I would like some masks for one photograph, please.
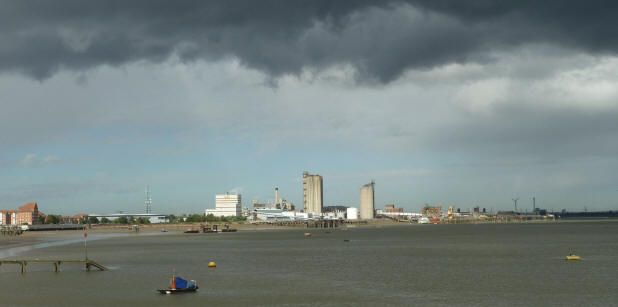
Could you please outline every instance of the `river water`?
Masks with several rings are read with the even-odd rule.
[[[112,270],[87,272],[77,265],[63,265],[61,273],[54,273],[51,265],[28,265],[28,273],[22,276],[17,265],[7,264],[0,268],[1,305],[60,306],[160,306],[178,305],[195,306],[205,305],[218,306],[412,306],[605,306],[618,305],[618,222],[571,222],[540,224],[428,225],[410,225],[340,229],[311,230],[312,237],[304,237],[305,229],[242,231],[235,233],[202,234],[167,233],[116,236],[88,242],[88,255]],[[55,244],[22,250],[8,258],[46,259],[83,257],[83,244],[69,239],[66,245]],[[182,278],[198,280],[199,292],[174,295],[160,295],[154,289],[166,287],[174,268]],[[571,248],[583,259],[577,262],[563,260]],[[216,261],[217,268],[207,268],[208,261]]]

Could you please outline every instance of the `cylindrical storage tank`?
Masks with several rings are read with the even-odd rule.
[[[346,211],[347,219],[350,220],[357,220],[358,218],[358,209],[354,207],[348,207]]]
[[[277,186],[275,189],[275,195],[274,206],[276,209],[278,204],[279,206],[279,191]]]
[[[360,191],[360,219],[374,219],[374,182],[372,182],[363,186]]]

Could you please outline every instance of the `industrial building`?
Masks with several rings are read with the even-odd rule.
[[[422,216],[431,218],[432,217],[442,217],[443,215],[442,207],[440,206],[432,206],[426,205],[422,207]]]
[[[303,190],[304,212],[308,213],[317,214],[321,214],[323,207],[323,181],[322,176],[318,175],[311,175],[306,170],[303,174]]]
[[[348,207],[346,211],[346,218],[349,220],[356,220],[359,218],[358,213],[358,208],[354,207]]]
[[[403,208],[396,208],[394,204],[386,204],[385,206],[385,210],[383,210],[387,213],[404,213]]]
[[[375,206],[374,189],[375,182],[371,180],[371,183],[362,186],[360,190],[360,219],[374,219]]]
[[[215,201],[216,209],[206,209],[204,214],[208,215],[211,214],[217,217],[237,217],[241,216],[242,212],[241,203],[241,194],[231,194],[227,193],[222,195],[215,195]]]
[[[117,213],[115,214],[88,214],[87,217],[94,217],[99,219],[106,218],[110,220],[114,220],[122,217],[139,219],[137,218],[145,218],[149,220],[151,224],[161,223],[165,223],[169,222],[168,216],[164,214],[148,213],[137,213],[133,214],[121,213]]]
[[[304,221],[313,219],[315,217],[309,213],[304,213],[292,211],[288,211],[281,209],[270,209],[258,209],[254,210],[251,219],[253,221],[271,222],[278,221]]]

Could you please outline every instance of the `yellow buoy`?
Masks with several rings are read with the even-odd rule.
[[[580,256],[574,255],[568,255],[567,257],[566,255],[566,260],[581,260]]]
[[[216,267],[216,263],[214,262],[209,262],[208,265],[208,267]]]
[[[311,233],[304,233],[304,236],[309,237],[311,236]]]

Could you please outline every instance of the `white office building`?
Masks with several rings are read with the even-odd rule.
[[[241,216],[242,212],[241,203],[241,194],[225,194],[221,195],[215,195],[215,201],[216,209],[206,209],[205,211],[206,215],[212,214],[217,217],[237,217]]]

